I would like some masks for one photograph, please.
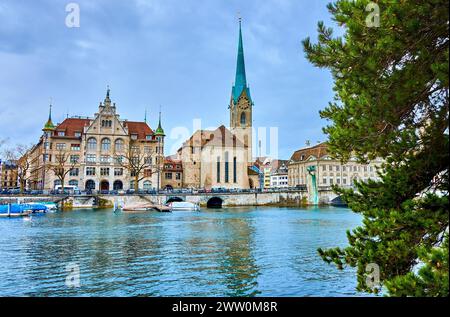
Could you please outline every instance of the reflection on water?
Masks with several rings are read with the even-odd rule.
[[[285,208],[235,208],[220,210],[205,210],[199,213],[164,213],[131,214],[115,213],[110,210],[99,211],[85,210],[44,215],[26,222],[21,219],[0,219],[0,296],[354,296],[356,283],[354,270],[339,271],[321,261],[317,254],[317,247],[331,247],[346,244],[346,230],[353,228],[361,222],[360,218],[345,208],[328,208],[293,209]],[[65,266],[72,263],[79,265],[81,287],[73,289],[65,285],[67,274]]]

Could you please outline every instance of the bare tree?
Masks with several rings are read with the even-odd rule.
[[[117,162],[124,168],[129,171],[130,175],[134,180],[134,189],[137,193],[139,189],[139,182],[147,177],[145,173],[146,170],[151,170],[152,164],[151,151],[147,151],[143,150],[139,143],[135,141],[131,141],[126,151],[123,155],[119,154],[115,154]]]
[[[17,170],[18,182],[20,186],[20,192],[23,193],[27,186],[28,181],[31,177],[29,171],[31,167],[31,151],[34,145],[27,145],[19,144],[14,147],[5,150],[5,158],[12,163],[17,166]]]
[[[72,158],[69,151],[62,149],[61,148],[55,156],[55,163],[48,162],[50,163],[46,166],[48,170],[53,171],[54,175],[58,178],[61,183],[62,190],[64,190],[66,177],[75,167],[78,163],[78,158],[76,159]]]

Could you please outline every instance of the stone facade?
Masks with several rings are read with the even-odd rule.
[[[351,187],[355,180],[367,181],[369,179],[377,180],[378,176],[376,172],[378,167],[382,164],[382,159],[372,161],[368,164],[361,164],[357,162],[356,158],[351,158],[349,162],[343,164],[339,161],[334,159],[329,155],[327,143],[323,143],[312,147],[305,148],[295,152],[292,156],[288,166],[288,179],[290,187],[300,186],[307,187],[308,191],[312,192],[312,182],[311,175],[308,171],[308,168],[315,167],[316,182],[319,190],[325,190],[333,185],[337,185],[343,187]]]
[[[115,103],[111,102],[109,88],[104,102],[99,105],[98,112],[91,118],[74,117],[65,119],[61,124],[53,125],[50,112],[48,121],[43,130],[43,134],[38,142],[31,150],[29,154],[31,163],[29,188],[36,189],[52,190],[61,183],[51,166],[60,165],[65,169],[70,170],[65,179],[65,186],[75,186],[82,190],[122,190],[133,189],[135,177],[131,174],[136,170],[124,165],[124,161],[131,153],[145,160],[140,166],[145,167],[139,174],[139,189],[151,189],[159,187],[158,180],[158,174],[161,169],[164,156],[164,133],[160,126],[155,133],[146,122],[134,122],[121,119],[117,111]],[[62,162],[61,157],[68,157],[67,162]]]
[[[15,189],[19,187],[18,180],[18,172],[17,165],[11,162],[4,162],[0,161],[0,190],[7,189]]]
[[[169,158],[165,158],[163,169],[161,175],[162,179],[161,180],[161,188],[166,189],[179,189],[183,188],[183,167],[182,162],[183,161]]]

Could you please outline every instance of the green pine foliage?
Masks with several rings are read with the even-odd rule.
[[[374,1],[380,8],[380,27],[368,27],[366,21],[370,12],[366,11],[369,0],[339,0],[327,6],[335,22],[343,28],[344,34],[339,37],[333,36],[333,30],[319,21],[317,44],[307,39],[302,42],[307,58],[316,66],[329,69],[334,77],[335,99],[319,114],[330,123],[323,131],[329,136],[329,143],[332,154],[345,162],[354,155],[362,162],[382,157],[385,162],[379,171],[381,181],[357,182],[355,190],[334,189],[348,202],[351,209],[363,216],[363,225],[347,233],[349,247],[318,251],[323,260],[342,269],[347,265],[357,268],[358,290],[375,293],[382,288],[391,296],[448,296],[448,275],[449,181],[448,177],[449,161],[449,1],[445,0]],[[376,263],[380,269],[380,286],[367,284],[367,264]]]

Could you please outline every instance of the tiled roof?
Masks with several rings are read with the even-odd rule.
[[[237,147],[245,147],[245,145],[233,134],[226,127],[222,125],[222,126],[213,131],[209,130],[199,130],[194,133],[187,141],[183,143],[183,146],[192,146],[204,148],[206,146]]]
[[[57,132],[60,131],[64,131],[65,133],[65,137],[75,137],[75,132],[79,132],[83,133],[84,127],[89,125],[91,120],[89,119],[71,118],[67,118],[61,123],[56,127],[56,130],[54,136],[57,136]]]
[[[292,155],[291,160],[292,161],[297,162],[304,161],[308,160],[311,156],[313,156],[317,158],[321,158],[327,155],[328,155],[328,146],[326,142],[325,142],[312,147],[301,149],[297,151]]]
[[[154,133],[147,123],[143,122],[138,122],[126,121],[121,123],[128,128],[129,133],[130,135],[135,134],[137,134],[139,140],[145,140],[147,135],[153,135]]]

